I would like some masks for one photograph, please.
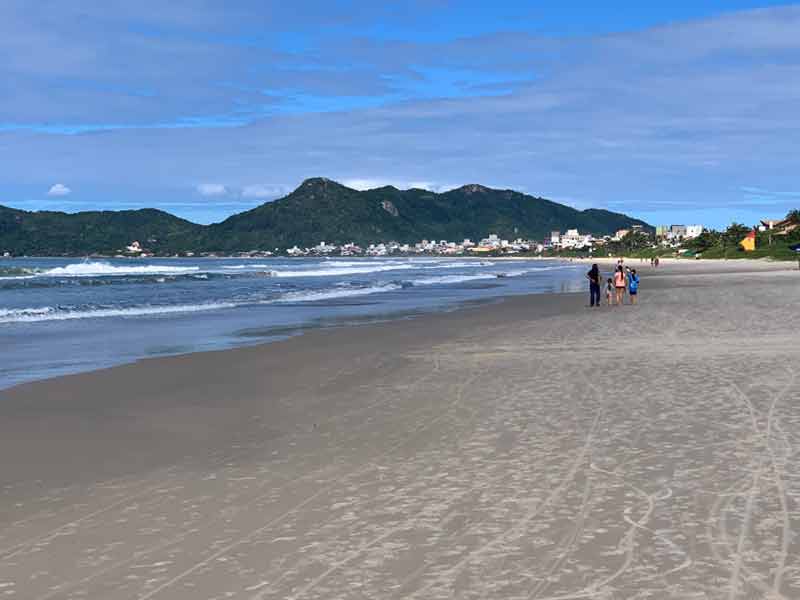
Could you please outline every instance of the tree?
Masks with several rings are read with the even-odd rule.
[[[689,240],[684,244],[684,247],[695,251],[695,252],[702,253],[720,244],[721,238],[720,233],[706,229],[704,229],[702,233],[697,237]]]
[[[751,229],[740,223],[733,222],[722,235],[725,247],[728,248],[738,248],[739,242],[746,237],[748,233],[750,233]]]

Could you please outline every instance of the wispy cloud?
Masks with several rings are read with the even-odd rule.
[[[217,183],[201,183],[196,186],[196,189],[199,194],[203,196],[223,196],[227,194],[228,190],[225,185]]]
[[[770,197],[778,199],[800,199],[800,191],[781,191],[769,190],[757,187],[745,186],[740,189],[748,196],[766,197]]]
[[[291,188],[289,186],[269,184],[251,184],[243,187],[241,191],[241,196],[245,198],[268,199],[275,199],[289,192]]]

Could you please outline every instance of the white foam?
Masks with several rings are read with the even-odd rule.
[[[0,309],[0,320],[12,318],[20,316],[37,315],[41,315],[50,313],[56,310],[52,307],[47,306],[43,307],[30,307],[15,309]]]
[[[427,277],[415,279],[410,282],[415,286],[422,285],[428,285],[451,284],[479,280],[496,279],[499,275],[495,273],[484,273],[486,274],[464,275],[448,275],[437,277]]]
[[[285,303],[308,302],[360,296],[387,292],[401,289],[402,286],[395,284],[388,284],[386,285],[347,289],[332,289],[313,291],[305,291],[289,292],[280,298],[266,302],[276,304]]]
[[[50,307],[13,309],[0,312],[0,323],[12,323],[71,320],[95,318],[123,317],[198,312],[237,307],[235,303],[209,303],[205,304],[163,306],[146,306],[122,308],[101,308],[81,310],[61,310]]]
[[[329,289],[313,291],[303,291],[289,292],[280,297],[262,301],[252,300],[237,302],[224,302],[163,306],[144,306],[117,308],[63,309],[51,307],[29,307],[17,309],[0,309],[0,324],[20,323],[118,317],[125,317],[202,312],[258,304],[277,304],[320,301],[341,298],[354,297],[392,291],[403,287],[395,283],[386,285],[347,289]]]
[[[407,270],[415,268],[413,264],[403,263],[404,264],[381,265],[354,267],[337,267],[317,269],[280,271],[276,270],[271,271],[272,277],[287,278],[310,277],[332,277],[346,275],[364,274],[400,270]]]
[[[302,270],[274,270],[270,272],[273,277],[286,278],[313,277],[331,277],[385,272],[392,271],[417,270],[431,270],[465,268],[475,268],[493,266],[493,263],[479,262],[445,262],[423,261],[416,260],[400,262],[386,261],[382,262],[330,261],[318,268]]]
[[[173,274],[184,274],[195,273],[199,271],[199,267],[195,266],[181,267],[162,265],[118,266],[102,262],[72,263],[63,267],[56,267],[43,272],[39,276],[58,277],[77,277],[110,276],[143,275],[158,274],[162,275]]]
[[[243,264],[239,265],[225,265],[221,268],[231,270],[239,270],[256,269],[260,270],[267,269],[271,266],[270,265],[264,264]]]
[[[424,270],[433,269],[443,269],[466,268],[477,268],[481,267],[494,266],[493,263],[487,263],[483,262],[477,263],[479,262],[457,262],[436,264],[429,266],[424,266],[420,268]]]

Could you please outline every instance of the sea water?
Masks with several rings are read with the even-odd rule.
[[[33,380],[131,362],[141,358],[232,347],[280,339],[309,327],[331,326],[452,309],[469,302],[494,300],[516,294],[577,291],[585,288],[584,266],[560,261],[421,257],[417,258],[312,258],[86,259],[36,258],[0,259],[0,388]]]

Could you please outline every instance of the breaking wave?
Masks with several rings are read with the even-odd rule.
[[[183,313],[217,310],[238,306],[234,303],[208,303],[204,304],[170,305],[166,306],[145,306],[117,308],[82,308],[77,309],[48,307],[12,309],[0,311],[0,323],[15,323],[71,320],[97,318],[122,317]]]
[[[196,266],[178,267],[162,265],[122,266],[117,266],[101,262],[72,263],[65,266],[52,268],[41,272],[36,275],[50,277],[87,277],[110,276],[151,275],[189,274],[199,272],[200,268]]]

